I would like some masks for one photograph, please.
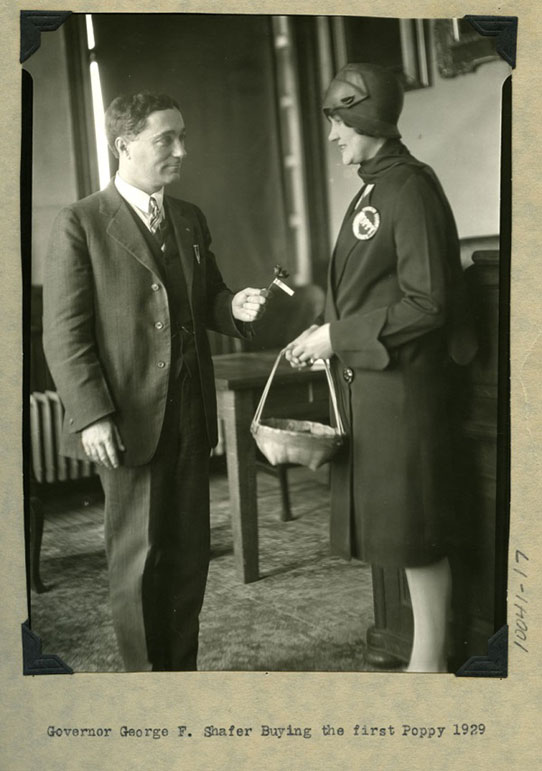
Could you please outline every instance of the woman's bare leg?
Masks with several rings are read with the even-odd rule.
[[[440,561],[427,566],[406,569],[406,573],[413,611],[414,621],[414,641],[409,664],[406,671],[411,672],[447,672],[447,624],[451,593],[451,573],[448,559],[444,558]]]

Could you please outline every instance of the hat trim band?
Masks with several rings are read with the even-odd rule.
[[[357,114],[346,108],[338,108],[331,110],[325,107],[324,112],[328,115],[337,114],[345,122],[371,136],[390,138],[400,138],[401,136],[396,124],[391,123],[368,117]]]

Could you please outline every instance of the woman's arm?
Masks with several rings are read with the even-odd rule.
[[[402,294],[401,300],[365,313],[358,313],[330,323],[330,338],[333,351],[347,366],[375,369],[384,369],[390,361],[390,350],[443,325],[446,321],[450,265],[449,260],[457,246],[449,241],[457,237],[451,213],[435,184],[423,171],[411,175],[404,184],[396,199],[393,212],[394,239],[397,257],[397,278]]]

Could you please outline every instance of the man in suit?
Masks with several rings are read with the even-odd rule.
[[[241,337],[250,336],[250,324],[262,314],[267,292],[249,288],[234,294],[225,286],[210,246],[210,236],[204,216],[196,205],[164,195],[164,186],[178,179],[185,151],[185,125],[177,102],[165,95],[143,93],[115,98],[105,114],[109,145],[119,162],[118,173],[105,190],[95,193],[61,211],[53,227],[44,286],[44,348],[65,412],[61,453],[96,462],[105,494],[105,535],[113,618],[119,646],[127,671],[196,669],[199,621],[209,563],[209,454],[217,440],[216,401],[212,364],[206,329]]]

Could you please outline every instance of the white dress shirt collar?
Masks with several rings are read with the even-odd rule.
[[[148,217],[150,213],[149,206],[150,196],[145,192],[123,180],[118,171],[115,177],[115,186],[120,194],[132,207],[136,209],[137,213],[141,213]],[[163,186],[160,190],[152,194],[161,212],[163,208],[164,189]]]

